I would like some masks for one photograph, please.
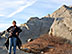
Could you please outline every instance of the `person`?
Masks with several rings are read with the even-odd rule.
[[[18,34],[19,36],[19,34],[22,30],[16,25],[16,21],[15,20],[11,23],[14,25],[10,27],[7,29],[7,33],[8,31],[9,33],[8,41],[7,41],[9,45],[7,46],[8,48],[8,54],[11,54],[11,50],[13,45],[13,53],[16,54],[16,48],[17,40],[19,40]],[[6,44],[6,43],[5,42],[5,44]]]

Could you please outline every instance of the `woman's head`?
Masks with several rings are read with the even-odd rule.
[[[16,25],[16,21],[15,20],[12,22],[13,26],[15,26]]]

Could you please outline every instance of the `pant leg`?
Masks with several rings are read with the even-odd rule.
[[[13,37],[13,50],[14,54],[16,54],[16,44],[17,38]]]
[[[12,38],[9,38],[9,48],[8,53],[11,54],[12,44]]]

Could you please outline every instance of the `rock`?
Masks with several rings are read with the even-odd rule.
[[[68,39],[72,41],[72,22],[71,24],[72,20],[72,13],[71,15],[72,11],[72,8],[65,5],[63,5],[63,6],[53,13],[51,16],[56,18],[54,22],[51,27],[49,34],[54,35],[52,36],[57,36],[62,37]]]
[[[25,41],[29,39],[30,38],[34,39],[39,37],[39,36],[43,34],[47,34],[49,31],[52,24],[53,24],[54,18],[44,17],[43,16],[40,20],[38,17],[32,17],[26,22],[28,23],[23,24],[22,23],[20,27],[22,28],[22,34],[21,32],[20,36],[24,44],[25,42]]]
[[[26,41],[29,42],[30,42],[34,40],[30,38]]]
[[[64,5],[62,7],[57,10],[53,13],[52,12],[51,17],[58,18],[63,18],[72,17],[72,8],[68,6]]]
[[[46,15],[48,16],[43,16],[46,17],[50,17],[50,14]]]

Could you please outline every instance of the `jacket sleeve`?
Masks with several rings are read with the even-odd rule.
[[[8,33],[9,31],[12,27],[12,26],[8,28],[7,31]]]
[[[18,33],[22,32],[22,28],[21,30],[18,26]]]

